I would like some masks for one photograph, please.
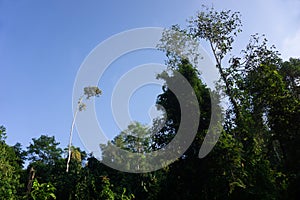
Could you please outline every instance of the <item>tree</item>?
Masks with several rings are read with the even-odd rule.
[[[212,8],[205,8],[206,10],[198,13],[190,22],[188,28],[179,30],[181,32],[196,40],[206,40],[210,46],[221,78],[218,86],[229,100],[231,105],[227,108],[223,132],[215,148],[211,153],[200,165],[198,161],[198,169],[204,169],[200,166],[210,166],[210,170],[202,172],[209,174],[215,174],[216,176],[209,177],[202,176],[206,181],[215,185],[211,188],[203,184],[202,188],[207,198],[220,199],[229,197],[233,199],[242,197],[246,199],[273,199],[284,195],[287,177],[274,161],[274,156],[288,155],[280,145],[289,144],[297,138],[299,128],[295,119],[299,119],[299,107],[296,99],[291,96],[283,82],[292,78],[283,78],[280,72],[281,60],[274,46],[268,47],[266,39],[256,35],[252,36],[249,43],[240,55],[229,58],[228,54],[233,49],[232,45],[237,35],[241,30],[241,21],[239,12],[223,11],[217,12]],[[170,118],[155,141],[166,143],[172,139],[167,137],[176,131],[176,127],[180,122],[180,114],[176,100],[169,91],[164,90],[164,94],[160,95],[158,99],[166,109]],[[189,157],[184,156],[181,162],[175,163],[170,167],[176,176],[181,173],[180,177],[184,177],[180,170],[185,171],[182,163],[189,163]],[[168,52],[170,48],[166,48],[167,54],[172,60],[166,63],[172,63],[171,67],[180,66],[187,57],[176,57],[177,53],[173,54]],[[293,75],[293,81],[287,84],[295,94],[297,76]],[[174,40],[174,37],[165,37],[162,41],[165,47],[177,41],[170,42],[167,40]],[[226,187],[215,186],[218,182],[225,183]],[[214,194],[212,188],[218,188],[218,194]],[[180,26],[174,26],[170,29],[178,30]],[[290,67],[294,73],[288,74],[296,74],[296,70]],[[183,199],[193,198],[187,195]],[[186,77],[192,77],[189,73]],[[226,155],[220,154],[226,151]],[[180,189],[185,187],[180,185]],[[287,72],[286,67],[283,71]]]
[[[130,124],[127,129],[123,131],[118,135],[110,142],[101,146],[102,154],[102,160],[105,164],[105,161],[109,162],[113,162],[117,166],[122,166],[125,170],[134,169],[139,171],[140,166],[144,164],[145,159],[143,155],[146,153],[150,152],[151,144],[151,140],[150,136],[151,134],[149,129],[138,122],[133,122],[135,123]],[[119,149],[125,150],[132,153],[130,154],[119,153],[114,147],[121,148]]]
[[[279,71],[287,85],[287,87],[291,92],[294,96],[300,98],[299,94],[300,92],[300,59],[292,58],[290,58],[289,61],[283,62],[280,67]]]
[[[18,165],[20,168],[21,170],[23,167],[26,159],[27,153],[26,151],[22,149],[22,145],[19,143],[17,143],[12,147],[17,157],[17,161]]]
[[[186,58],[177,58],[170,62],[166,61],[173,64],[168,66],[170,67],[184,76],[195,92],[197,99],[197,103],[200,108],[201,112],[200,118],[191,118],[189,123],[198,124],[197,133],[191,145],[178,160],[167,167],[165,175],[166,179],[160,183],[161,190],[158,195],[158,198],[163,199],[169,198],[176,199],[192,199],[203,198],[210,199],[216,197],[216,193],[211,194],[210,191],[214,188],[216,189],[216,185],[210,185],[212,177],[208,177],[208,174],[212,172],[206,168],[208,166],[214,169],[218,168],[214,164],[212,159],[206,157],[205,162],[198,158],[198,153],[208,129],[210,123],[211,113],[211,99],[210,93],[217,96],[214,92],[209,90],[202,82],[199,75],[200,73]],[[168,85],[175,81],[178,84],[176,77],[177,73],[163,73],[157,77],[164,79],[166,84],[163,88],[163,93],[158,96],[157,103],[164,107],[168,117],[165,124],[161,130],[154,134],[154,138],[153,149],[157,149],[162,148],[170,142],[177,133],[179,127],[181,122],[181,107],[175,94],[170,89]],[[209,198],[204,195],[208,193],[212,195]],[[214,109],[221,111],[220,107]],[[187,106],[192,106],[195,104],[191,104]],[[171,193],[168,191],[174,191]],[[225,193],[219,194],[217,195],[221,195]]]
[[[292,177],[297,177],[298,172],[299,166],[299,151],[296,150],[296,144],[299,140],[299,59],[290,59],[290,62],[282,62],[274,46],[269,47],[267,44],[267,39],[256,34],[252,36],[249,43],[243,51],[242,49],[241,55],[233,56],[227,60],[228,64],[224,64],[228,53],[231,51],[234,38],[240,30],[241,23],[239,17],[239,13],[233,13],[230,11],[224,11],[218,12],[213,9],[207,9],[206,12],[200,12],[191,22],[189,28],[189,34],[200,40],[204,39],[209,42],[211,49],[216,61],[216,66],[219,70],[222,81],[220,85],[224,90],[231,103],[231,107],[227,110],[225,130],[242,144],[242,160],[245,160],[244,167],[245,175],[241,176],[242,183],[245,183],[245,189],[234,192],[231,196],[238,194],[248,199],[257,198],[269,199],[278,198],[296,198],[295,192],[290,192],[286,193],[286,186],[290,179],[290,185],[295,185]]]
[[[17,168],[18,164],[17,161],[16,163],[17,158],[12,148],[8,146],[5,142],[6,136],[6,129],[4,126],[0,126],[0,194],[1,198],[6,199],[17,199],[17,195],[16,193],[20,183],[19,182],[19,172]]]
[[[151,152],[152,148],[151,146],[152,142],[151,133],[152,130],[144,125],[138,122],[134,122],[129,125],[127,129],[123,131],[118,135],[110,142],[106,145],[101,145],[102,153],[102,161],[108,159],[112,160],[125,168],[130,166],[128,165],[134,165],[133,167],[137,172],[140,170],[140,166],[146,165],[144,154]],[[125,197],[124,189],[135,196],[138,199],[155,199],[157,194],[159,191],[159,186],[160,182],[159,178],[161,174],[160,172],[138,173],[139,174],[131,173],[118,172],[115,170],[106,170],[111,183],[118,185],[119,189],[117,193],[124,193],[123,196]],[[125,155],[119,155],[112,149],[112,145],[124,150],[134,153],[128,157],[122,157]],[[134,161],[128,162],[126,161],[130,159]]]
[[[116,146],[134,153],[142,153],[149,152],[150,150],[151,139],[150,136],[151,136],[150,129],[147,127],[138,122],[134,122],[129,125],[127,130],[122,131],[119,135],[116,136],[112,142]]]
[[[229,53],[232,49],[232,45],[237,35],[241,31],[240,26],[241,28],[240,12],[231,12],[230,10],[218,12],[212,8],[203,7],[207,10],[200,12],[195,17],[190,20],[189,30],[189,34],[190,34],[197,39],[203,39],[208,41],[215,59],[217,68],[221,77],[221,80],[224,84],[224,90],[230,101],[233,107],[233,111],[238,122],[240,115],[240,110],[239,105],[236,99],[235,100],[234,90],[231,79],[228,75],[224,70],[223,63],[227,53]]]
[[[57,146],[61,143],[55,141],[55,136],[41,135],[38,139],[34,138],[32,139],[33,143],[29,143],[31,144],[27,147],[28,159],[29,161],[36,162],[40,162],[44,164],[47,164],[52,165],[56,163],[54,162],[61,158],[62,151],[63,150]]]
[[[85,152],[83,151],[78,147],[71,146],[71,155],[70,164],[69,162],[70,167],[68,172],[67,173],[65,169],[66,165],[66,159],[64,158],[59,159],[55,164],[55,165],[51,167],[53,175],[50,180],[56,189],[55,194],[58,200],[59,199],[75,199],[77,195],[77,190],[76,192],[77,185],[82,184],[81,179],[84,174],[84,167],[86,156],[87,156]],[[68,152],[68,147],[67,149],[66,147],[64,152]]]
[[[154,119],[152,128],[147,127],[138,122],[134,122],[107,144],[102,146],[102,161],[97,160],[93,155],[89,155],[86,162],[86,153],[72,145],[72,135],[77,113],[85,108],[83,101],[95,96],[99,96],[102,92],[96,87],[86,87],[78,102],[70,131],[70,142],[65,150],[69,153],[67,160],[62,157],[62,152],[54,138],[44,135],[33,139],[25,153],[19,144],[10,146],[5,143],[6,129],[0,125],[0,198],[7,199],[27,198],[32,199],[111,199],[129,200],[134,199],[233,199],[298,199],[300,178],[300,154],[299,149],[300,135],[299,59],[292,58],[284,63],[273,46],[269,47],[267,39],[257,34],[252,36],[247,46],[236,56],[227,55],[232,51],[234,39],[240,31],[241,23],[239,13],[230,11],[216,11],[212,8],[207,8],[191,19],[187,28],[182,29],[177,25],[164,32],[159,49],[166,52],[168,69],[156,77],[165,81],[162,93],[158,96],[156,101],[167,114],[166,123],[161,127],[163,119]],[[200,116],[191,114],[188,118],[190,125],[196,127],[197,132],[189,148],[173,163],[159,170],[147,173],[125,173],[106,166],[104,161],[109,160],[125,168],[133,167],[139,172],[140,167],[145,165],[147,153],[165,148],[177,134],[182,120],[182,107],[192,110],[200,109]],[[196,50],[197,42],[207,40],[221,77],[218,83],[219,91],[212,91],[200,80],[201,74],[196,67],[199,56]],[[199,159],[199,152],[209,128],[217,129],[223,127],[220,137],[212,150],[205,158]],[[230,104],[226,110],[224,123],[219,122],[211,126],[212,116],[222,112],[219,100],[222,96],[228,97]],[[178,87],[187,83],[191,86],[192,91],[183,90],[176,93],[172,91],[172,85]],[[186,97],[190,93],[194,93],[197,98],[180,105],[180,97]],[[30,161],[26,175],[22,169],[26,157]],[[184,129],[181,139],[185,142],[190,133],[189,129]],[[115,150],[115,146],[132,154],[121,154]],[[24,196],[24,186],[28,181],[28,194]],[[217,101],[215,108],[211,103]]]
[[[29,174],[28,184],[27,187],[27,191],[30,192],[34,178],[35,178],[39,181],[44,183],[51,182],[56,175],[57,175],[54,170],[55,165],[59,163],[62,157],[62,149],[57,146],[61,143],[56,141],[54,136],[42,135],[38,138],[33,138],[32,141],[33,141],[27,148],[28,160],[31,161],[27,168],[27,174]],[[35,176],[31,176],[32,172],[34,172]]]
[[[287,192],[289,199],[297,199],[300,191],[295,188],[299,188],[299,184],[300,176],[299,172],[300,166],[300,152],[298,146],[300,139],[300,99],[299,93],[300,63],[299,59],[295,59],[291,58],[290,60],[282,63],[276,71],[281,79],[280,78],[281,87],[277,87],[277,97],[269,97],[269,108],[268,112],[269,126],[271,128],[273,135],[273,141],[276,141],[279,157],[278,161],[280,169],[287,175],[289,184]]]
[[[76,109],[74,114],[72,123],[70,131],[69,141],[68,148],[68,155],[66,168],[66,172],[70,171],[69,170],[69,165],[71,158],[71,153],[72,141],[73,131],[77,114],[80,111],[82,111],[86,109],[86,105],[83,103],[83,99],[85,95],[87,100],[92,97],[97,97],[101,95],[102,93],[102,92],[98,87],[94,86],[84,87],[84,94],[79,98]]]

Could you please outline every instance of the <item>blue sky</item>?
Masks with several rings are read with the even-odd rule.
[[[94,47],[109,37],[120,32],[135,28],[154,26],[161,27],[168,27],[174,24],[186,25],[185,20],[200,10],[202,3],[209,6],[213,4],[216,9],[229,9],[241,12],[242,16],[243,30],[235,45],[239,52],[247,43],[250,35],[256,33],[264,33],[269,40],[270,44],[275,44],[285,60],[291,57],[300,57],[300,0],[256,0],[252,1],[220,0],[211,1],[203,0],[165,0],[161,1],[155,0],[145,0],[109,1],[91,0],[87,1],[79,0],[75,1],[67,0],[0,0],[0,125],[4,125],[7,129],[8,136],[7,141],[10,145],[20,142],[23,146],[27,146],[33,137],[38,137],[42,134],[54,135],[63,148],[67,146],[69,131],[72,119],[72,96],[73,84],[78,70],[84,59]],[[142,96],[147,92],[150,100],[138,104],[141,113],[154,101],[159,88],[145,88],[134,94]],[[138,54],[123,60],[133,67],[145,61],[153,60],[157,61],[160,57],[151,55],[145,56]],[[106,128],[115,131],[110,121],[109,108],[102,109],[103,120],[107,118]],[[75,131],[73,145],[82,147],[81,141]],[[145,120],[146,116],[136,115],[137,119]],[[110,70],[112,76],[121,72]],[[110,88],[107,86],[103,85],[103,88]]]

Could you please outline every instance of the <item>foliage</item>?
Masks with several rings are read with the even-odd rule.
[[[113,143],[114,144],[118,147],[122,148],[122,149],[130,151],[134,153],[140,153],[149,152],[150,148],[151,141],[150,140],[150,136],[151,134],[149,129],[138,122],[135,122],[129,125],[127,130],[123,131],[117,136],[114,138]]]
[[[59,142],[56,142],[54,136],[41,135],[38,139],[34,138],[32,139],[33,143],[30,143],[29,147],[27,147],[28,151],[27,150],[28,156],[28,160],[34,162],[40,162],[44,164],[48,164],[51,165],[55,164],[55,161],[61,158],[62,150],[61,148],[58,148]]]
[[[113,191],[112,191],[110,187],[111,187],[111,185],[108,178],[106,177],[102,177],[103,188],[101,192],[100,193],[100,198],[102,199],[113,200],[115,199],[115,195]]]
[[[94,86],[88,86],[90,87],[85,87],[84,90],[84,95],[86,95],[86,98],[89,99],[91,97],[99,97],[102,93],[102,92],[98,87]]]
[[[8,146],[5,142],[6,136],[6,129],[4,126],[0,126],[0,197],[4,199],[16,199],[17,197],[16,193],[19,185],[19,176],[17,166],[18,166],[17,161],[16,163],[17,158],[12,148]]]
[[[251,36],[249,43],[238,55],[229,55],[233,49],[233,44],[241,29],[240,13],[230,11],[217,11],[213,8],[205,8],[192,18],[185,29],[175,25],[165,31],[158,48],[166,52],[168,69],[156,77],[165,81],[162,93],[158,95],[156,103],[163,107],[167,115],[167,119],[155,119],[153,128],[147,127],[138,122],[134,122],[107,144],[102,146],[102,160],[100,161],[71,144],[73,128],[77,112],[85,108],[83,101],[102,93],[98,87],[85,87],[83,96],[79,100],[70,133],[70,142],[66,149],[69,158],[63,158],[63,152],[55,138],[44,134],[34,139],[24,151],[20,143],[10,146],[6,144],[6,129],[0,125],[0,199],[19,199],[23,197],[35,199],[119,199],[123,200],[140,199],[154,200],[159,199],[272,199],[295,199],[299,198],[300,168],[300,152],[298,146],[300,142],[300,105],[299,90],[300,60],[295,58],[283,62],[275,48],[268,45],[267,39],[257,34]],[[103,163],[109,159],[126,168],[130,164],[138,170],[145,162],[145,154],[165,147],[175,137],[181,122],[181,106],[192,107],[199,106],[201,113],[200,118],[189,118],[191,124],[198,126],[197,133],[191,145],[180,158],[165,168],[150,173],[125,173],[110,168]],[[218,84],[219,91],[211,91],[201,80],[201,74],[196,67],[199,56],[196,51],[198,43],[206,41],[210,45],[220,77]],[[223,107],[225,122],[214,124],[215,128],[223,127],[221,135],[213,150],[204,159],[199,159],[198,155],[209,127],[212,115],[221,112],[220,97],[229,99],[229,107]],[[179,105],[178,95],[185,96],[187,91],[175,95],[170,88],[171,84],[179,87],[182,83],[177,77],[180,73],[185,78],[193,89],[198,102],[191,101],[184,105]],[[113,145],[125,151],[135,153],[127,157],[118,154],[112,149]],[[218,106],[212,110],[212,97],[216,98]],[[137,162],[129,163],[123,161],[135,157]],[[66,172],[66,162],[70,166]],[[23,168],[28,161],[27,169]],[[185,137],[190,132],[184,132]]]
[[[35,179],[33,183],[32,190],[30,194],[33,199],[34,200],[41,200],[41,199],[45,200],[52,199],[56,199],[54,192],[56,190],[54,186],[49,182],[50,183],[43,183],[41,184]]]
[[[108,159],[112,159],[117,162],[125,168],[127,167],[127,165],[133,164],[136,170],[139,170],[139,166],[145,165],[143,154],[151,152],[151,145],[153,142],[151,136],[151,132],[152,130],[138,122],[133,122],[135,123],[130,124],[127,129],[123,131],[118,135],[110,142],[106,145],[101,145],[102,151],[102,160]],[[111,181],[118,183],[119,187],[126,189],[130,193],[132,194],[127,197],[130,198],[133,194],[138,199],[153,199],[159,191],[159,186],[161,179],[160,172],[147,173],[133,174],[126,174],[121,172],[117,172],[113,170],[107,170],[109,176]],[[125,162],[133,157],[127,158],[121,157],[116,152],[111,149],[111,145],[114,145],[124,150],[134,153],[133,158],[135,158],[136,162]],[[122,192],[124,199],[126,197],[124,191],[119,190],[119,194]]]
[[[219,87],[230,101],[230,106],[226,112],[226,122],[224,126],[225,130],[213,152],[204,162],[198,165],[198,170],[203,165],[211,166],[210,173],[217,174],[217,179],[210,179],[215,186],[219,181],[226,184],[227,188],[218,187],[218,194],[212,194],[212,189],[202,186],[207,192],[206,198],[218,199],[227,197],[249,199],[257,198],[262,199],[273,199],[277,197],[285,198],[286,178],[277,179],[286,171],[279,168],[280,164],[288,164],[286,157],[293,155],[293,165],[297,167],[295,153],[295,143],[291,142],[297,140],[299,126],[297,122],[299,118],[299,100],[291,96],[298,89],[296,84],[297,76],[292,80],[287,74],[288,68],[297,73],[296,69],[289,67],[289,63],[282,64],[277,52],[272,45],[269,49],[266,38],[261,39],[258,35],[253,35],[245,50],[242,50],[241,56],[234,56],[226,61],[229,63],[225,65],[225,59],[231,50],[235,38],[240,31],[241,23],[238,12],[224,11],[219,12],[206,7],[206,11],[199,12],[195,17],[191,19],[188,28],[180,31],[191,35],[198,40],[206,40],[210,46],[216,62],[216,66],[219,71],[221,79],[219,83]],[[176,129],[180,115],[177,108],[174,116],[168,112],[171,117],[168,134]],[[178,103],[164,104],[171,105],[171,111],[178,107]],[[183,168],[179,163],[176,169],[178,175]],[[287,152],[285,145],[292,147],[293,151]],[[274,154],[280,159],[274,162]],[[163,95],[170,96],[166,90]],[[225,156],[220,156],[221,152],[225,152]],[[298,62],[292,60],[296,67]],[[164,142],[169,141],[160,136]],[[193,198],[187,196],[180,199]],[[172,100],[169,96],[165,100]],[[163,41],[166,45],[170,43]],[[164,138],[166,134],[161,134]],[[284,160],[279,158],[283,156]],[[158,99],[162,98],[161,94]]]

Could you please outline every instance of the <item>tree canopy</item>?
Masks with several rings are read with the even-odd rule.
[[[119,199],[123,200],[138,199],[176,199],[181,200],[208,199],[299,199],[300,167],[300,150],[298,146],[300,139],[300,58],[292,58],[288,61],[283,61],[274,46],[270,46],[266,38],[257,34],[251,36],[248,45],[237,55],[232,55],[234,41],[241,31],[240,13],[228,10],[218,11],[213,8],[205,8],[192,17],[185,28],[175,25],[165,31],[158,48],[166,53],[167,57],[166,63],[168,68],[156,77],[164,81],[162,93],[157,96],[156,103],[163,107],[167,117],[163,126],[148,127],[139,122],[134,122],[106,144],[101,144],[102,160],[97,160],[92,154],[88,155],[78,147],[71,145],[74,123],[70,132],[70,143],[63,152],[54,136],[42,135],[38,138],[34,138],[27,148],[23,149],[20,143],[10,146],[6,142],[6,128],[0,125],[0,199]],[[142,166],[147,164],[145,154],[165,148],[176,136],[182,122],[182,107],[192,110],[188,119],[190,126],[196,127],[196,134],[190,146],[172,163],[160,169],[146,173],[138,173]],[[215,61],[216,67],[220,76],[216,92],[208,88],[202,80],[196,61],[199,57],[194,46],[198,42],[207,42]],[[204,158],[199,159],[199,153],[209,128],[218,128],[222,129],[219,139],[210,153]],[[79,100],[76,111],[82,111],[84,107],[82,100],[101,95],[101,90],[97,87],[85,87],[83,96]],[[108,160],[122,166],[126,169],[135,168],[137,173],[129,173],[110,168],[103,163]],[[186,83],[191,87],[192,91],[182,90],[177,94],[171,89]],[[217,113],[223,120],[210,127],[212,116]],[[180,98],[193,95],[197,98],[180,105]],[[114,151],[112,146],[132,153],[127,157]],[[182,141],[187,142],[190,135],[189,129],[183,129]],[[222,98],[228,99],[229,104],[226,108],[220,103]],[[160,118],[153,120],[153,125],[160,125]],[[123,162],[134,157],[137,162]],[[212,109],[212,101],[217,101],[216,107]],[[199,107],[200,113],[196,112]]]

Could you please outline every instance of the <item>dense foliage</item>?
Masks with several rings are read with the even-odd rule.
[[[19,143],[13,146],[6,145],[6,127],[0,126],[0,199],[120,199],[124,200],[137,199],[256,199],[298,199],[300,184],[300,150],[298,146],[300,139],[300,59],[293,58],[283,63],[274,47],[268,47],[266,39],[254,34],[245,49],[238,56],[229,56],[235,38],[241,30],[240,13],[228,11],[218,11],[208,8],[191,19],[186,29],[175,25],[171,28],[197,41],[206,41],[210,45],[220,77],[218,84],[219,91],[212,91],[200,80],[201,74],[188,58],[169,52],[175,42],[170,42],[173,38],[166,34],[160,47],[168,56],[168,70],[157,76],[165,81],[162,94],[157,97],[157,103],[164,107],[167,114],[166,122],[160,130],[150,129],[136,121],[106,145],[101,145],[104,160],[113,158],[115,163],[120,162],[120,157],[109,149],[113,145],[142,157],[143,154],[163,148],[174,138],[181,122],[181,110],[177,97],[168,86],[177,81],[175,72],[178,72],[186,78],[196,95],[201,113],[200,118],[190,118],[190,124],[198,124],[197,134],[190,146],[181,157],[171,164],[157,171],[146,173],[126,173],[109,168],[91,155],[88,155],[78,147],[70,146],[63,151],[53,136],[42,135],[38,138],[34,138],[25,151]],[[209,126],[212,113],[217,110],[224,114],[224,123],[214,125],[223,127],[221,135],[213,150],[204,158],[200,159],[198,155]],[[229,99],[229,106],[222,110],[219,102],[217,108],[211,109],[211,94],[217,99],[225,98]],[[69,157],[70,162],[66,172],[66,165]],[[141,161],[135,166],[138,171]],[[159,124],[160,119],[156,119],[155,123]],[[194,106],[192,101],[188,106]],[[25,161],[29,164],[24,166]]]

